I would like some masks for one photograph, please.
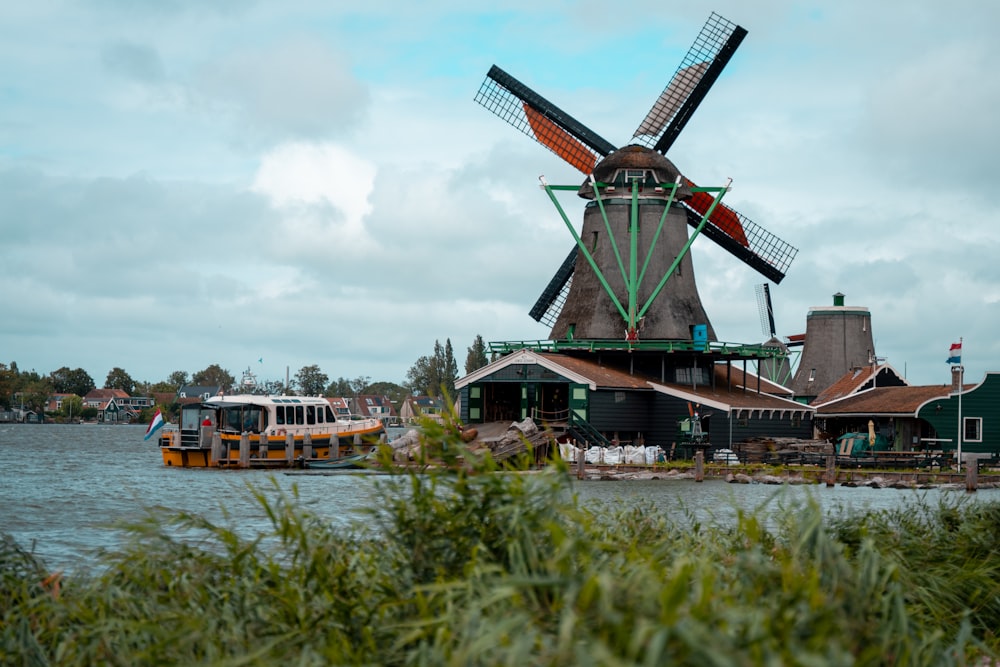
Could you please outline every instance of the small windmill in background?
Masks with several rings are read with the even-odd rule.
[[[762,332],[766,339],[762,346],[773,347],[781,350],[781,355],[774,357],[760,360],[758,364],[758,372],[762,377],[787,387],[793,377],[792,364],[790,359],[793,354],[789,349],[801,347],[804,340],[804,335],[787,336],[784,342],[777,336],[769,283],[763,283],[755,286],[758,307]],[[794,353],[797,358],[798,350]]]

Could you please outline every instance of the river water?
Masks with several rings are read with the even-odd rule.
[[[289,493],[296,487],[301,500],[333,521],[345,524],[361,516],[358,510],[377,499],[373,484],[379,476],[371,474],[306,475],[287,471],[188,469],[164,467],[154,439],[143,441],[145,426],[66,425],[0,425],[0,533],[11,534],[22,546],[33,550],[52,569],[72,570],[97,549],[119,545],[123,534],[110,524],[143,518],[147,508],[159,507],[196,512],[214,521],[222,520],[226,510],[248,531],[267,530],[270,523],[248,484],[272,498],[281,490]],[[620,482],[596,481],[574,482],[574,489],[581,501],[623,506],[643,500],[666,512],[690,511],[701,520],[731,516],[739,508],[752,509],[768,503],[773,507],[815,497],[827,511],[891,507],[923,500],[934,504],[940,495],[960,492],[940,490],[904,490],[809,486],[730,485],[720,481],[650,480]],[[1000,490],[979,490],[975,500],[1000,499]]]

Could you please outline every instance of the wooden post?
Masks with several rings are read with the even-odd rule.
[[[978,483],[978,459],[972,458],[970,457],[966,462],[966,491],[971,493],[977,491]]]
[[[265,460],[268,458],[268,449],[269,437],[266,433],[261,433],[259,437],[258,452],[258,458]]]
[[[835,486],[837,474],[836,471],[836,456],[833,454],[828,454],[826,458],[826,470],[824,476],[824,480],[827,487],[831,487]]]
[[[586,453],[584,447],[578,447],[577,464],[577,477],[581,480],[585,478],[585,459]],[[576,442],[574,439],[574,443]]]
[[[703,482],[704,478],[704,450],[699,448],[695,455],[695,482]]]
[[[307,432],[304,436],[303,445],[303,457],[307,460],[312,459],[312,442],[311,433]]]
[[[241,434],[239,449],[239,468],[249,468],[250,462],[250,444],[249,435],[246,431]]]
[[[215,465],[218,466],[222,465],[223,458],[228,460],[229,453],[224,447],[220,433],[216,432],[212,434],[211,447],[211,457]]]
[[[286,450],[285,454],[286,462],[290,467],[292,465],[294,458],[294,434],[290,431],[286,433]]]

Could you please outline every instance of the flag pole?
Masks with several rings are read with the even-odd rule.
[[[959,473],[961,472],[962,454],[962,437],[963,433],[962,412],[962,394],[964,382],[964,367],[961,362],[961,358],[958,366],[959,380],[957,389],[958,393],[958,414],[957,447],[957,452],[958,462],[957,469]],[[960,354],[965,353],[962,349],[963,340],[960,336]]]

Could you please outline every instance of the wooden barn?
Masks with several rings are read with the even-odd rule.
[[[612,443],[658,445],[667,451],[690,444],[683,425],[696,411],[702,422],[706,443],[712,447],[728,447],[744,440],[763,437],[812,438],[813,407],[792,400],[788,390],[730,364],[718,363],[707,368],[665,367],[667,374],[657,375],[603,364],[595,358],[523,349],[507,355],[457,381],[461,421],[469,424],[519,421],[529,417],[552,428],[557,434],[576,430],[570,435],[599,447]]]

